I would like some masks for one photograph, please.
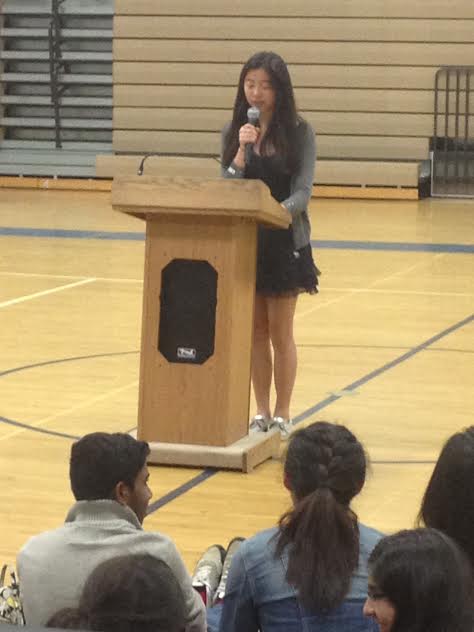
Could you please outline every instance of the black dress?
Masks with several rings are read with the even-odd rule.
[[[257,275],[256,288],[257,292],[267,296],[295,296],[303,292],[314,293],[318,292],[318,276],[320,272],[314,263],[310,244],[295,251],[292,226],[287,229],[275,229],[258,226]],[[245,170],[245,179],[261,179],[269,188],[272,195],[279,203],[290,197],[291,174],[287,173],[281,160],[276,156],[261,156],[252,151],[250,160]]]

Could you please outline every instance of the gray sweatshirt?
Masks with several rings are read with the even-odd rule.
[[[197,592],[193,590],[190,577],[174,543],[164,534],[144,531],[133,511],[112,500],[78,501],[68,513],[65,524],[57,529],[32,537],[19,552],[17,560],[21,591],[27,625],[44,625],[52,615],[62,608],[78,606],[81,592],[87,578],[100,562],[119,555],[148,553],[165,562],[174,573],[183,591],[187,609],[187,632],[206,632],[205,607]]]
[[[310,241],[310,233],[311,229],[307,209],[312,194],[316,157],[316,150],[315,133],[310,124],[301,119],[297,129],[295,142],[301,153],[299,169],[292,174],[290,186],[290,196],[281,203],[291,212],[292,220],[293,236],[295,248],[299,249],[307,245]],[[226,178],[244,178],[244,172],[235,168],[228,169],[223,165],[221,169],[221,175]],[[222,129],[221,144],[221,156],[222,156],[225,139],[230,127],[230,122]]]

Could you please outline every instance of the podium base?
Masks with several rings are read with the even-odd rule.
[[[150,452],[148,460],[150,464],[221,468],[225,469],[240,470],[247,473],[252,471],[256,466],[268,459],[278,457],[280,444],[280,432],[275,429],[265,433],[256,431],[252,431],[245,437],[226,447],[202,445],[153,442],[149,442]]]

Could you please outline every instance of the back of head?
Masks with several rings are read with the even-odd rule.
[[[371,580],[379,591],[391,602],[395,609],[395,622],[390,632],[473,632],[473,586],[471,569],[466,556],[448,536],[433,529],[416,529],[402,531],[382,539],[375,547],[369,559],[369,571]]]
[[[352,575],[358,564],[359,554],[359,534],[357,518],[348,505],[364,485],[366,471],[366,459],[363,447],[353,434],[344,426],[323,422],[316,422],[292,435],[289,441],[284,467],[286,483],[292,493],[295,506],[280,519],[280,531],[277,548],[279,554],[288,546],[289,559],[287,580],[298,589],[299,598],[306,607],[320,611],[334,608],[342,602],[349,589]]]
[[[79,609],[82,620],[87,621],[87,629],[105,632],[181,632],[185,627],[185,601],[180,587],[171,569],[162,561],[150,555],[125,555],[108,560],[99,565],[89,577],[84,587],[80,602]]]
[[[144,466],[150,449],[146,442],[138,441],[125,433],[110,433],[97,432],[86,435],[72,445],[70,460],[70,480],[73,493],[76,500],[114,499],[114,490],[118,482],[124,482],[132,489],[138,473]]]
[[[464,550],[470,558],[471,564],[474,570],[474,425],[464,431],[454,434],[445,444],[441,452],[424,495],[419,516],[419,520],[427,526],[441,530],[454,539]]]
[[[47,622],[46,627],[52,628],[69,629],[76,629],[74,630],[86,629],[86,622],[82,620],[78,609],[74,608],[64,608],[55,613]]]

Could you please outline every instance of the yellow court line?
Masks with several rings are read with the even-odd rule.
[[[17,304],[43,296],[55,293],[68,289],[96,281],[96,278],[87,278],[76,282],[64,285],[27,295],[6,301],[0,304],[0,308],[6,307]]]
[[[304,311],[295,313],[295,319],[299,319],[319,310],[352,297],[356,294],[361,293],[378,285],[386,282],[392,279],[409,273],[420,267],[422,267],[432,263],[433,259],[436,259],[446,255],[444,253],[440,253],[435,255],[427,261],[423,261],[407,268],[403,269],[384,277],[377,279],[365,287],[363,288],[358,288],[348,289],[347,293],[340,297],[338,297],[328,301],[319,303],[313,307]]]
[[[35,427],[41,427],[50,422],[55,420],[60,417],[65,415],[87,407],[97,402],[108,398],[130,388],[138,386],[138,380],[135,380],[130,383],[89,399],[82,403],[56,413],[38,421],[36,424],[29,424]],[[28,428],[20,428],[0,437],[0,441],[7,439],[29,430]]]

